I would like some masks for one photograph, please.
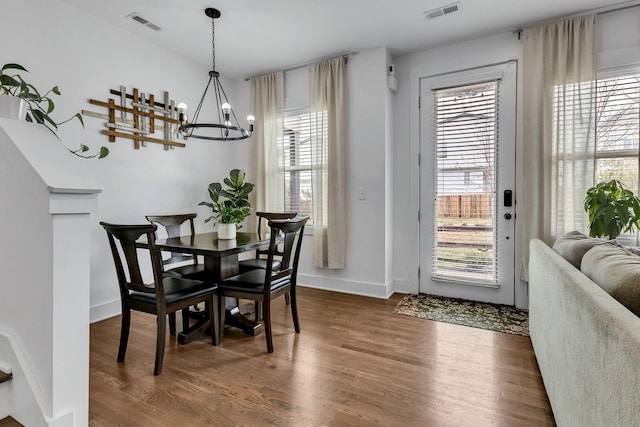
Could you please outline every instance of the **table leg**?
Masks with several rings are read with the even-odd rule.
[[[238,254],[221,257],[205,257],[204,264],[207,275],[216,281],[235,275],[239,273],[238,260]],[[246,335],[256,336],[262,332],[262,325],[258,322],[252,320],[241,314],[239,309],[237,300],[228,297],[225,312],[225,324],[231,326],[241,329]],[[185,344],[192,341],[200,335],[201,331],[208,329],[208,315],[205,315],[192,326],[184,328],[182,332],[178,334],[178,343]],[[228,301],[235,301],[230,303]]]
[[[189,326],[187,325],[183,325],[183,330],[179,333],[177,335],[178,342],[181,344],[186,344],[194,340],[204,332],[209,330],[209,316],[207,312],[203,312],[202,316],[199,317],[194,325]]]
[[[261,323],[256,322],[248,318],[241,313],[239,308],[237,304],[235,306],[226,309],[225,316],[225,324],[231,326],[241,329],[244,333],[248,335],[255,336],[262,332],[262,327]]]

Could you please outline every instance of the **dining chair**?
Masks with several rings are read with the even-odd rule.
[[[255,251],[255,256],[250,259],[239,261],[239,272],[241,273],[257,269],[266,269],[267,265],[267,250],[259,249]],[[262,231],[262,225],[264,221],[289,219],[294,218],[297,214],[297,212],[255,212],[258,221],[257,232],[259,235]],[[272,268],[275,272],[280,269],[282,252],[278,248],[277,255],[272,264]],[[260,321],[260,302],[255,302],[255,320]],[[290,297],[287,292],[285,295],[285,301],[288,306],[290,303]]]
[[[239,272],[242,273],[256,269],[266,269],[267,265],[267,259],[266,259],[268,251],[260,249],[255,251],[255,257],[250,259],[239,261]],[[298,214],[295,212],[256,212],[255,214],[258,219],[257,233],[261,234],[263,220],[267,221],[274,220],[284,220],[293,218]],[[279,257],[273,260],[272,270],[278,270],[280,267],[280,261],[278,258],[282,257],[282,252],[280,250],[275,254]]]
[[[198,280],[205,280],[204,265],[199,263],[197,256],[190,254],[171,252],[170,257],[163,260],[163,265],[165,269],[165,275]],[[184,223],[188,221],[191,236],[195,235],[194,219],[198,215],[195,213],[188,213],[184,214],[156,215],[148,215],[144,217],[150,222],[164,227],[169,238],[183,235],[181,230]],[[169,316],[169,327],[171,336],[176,334],[176,315],[174,313]],[[185,309],[182,315],[183,320],[187,319],[186,315],[189,315],[189,309]],[[196,305],[194,313],[195,316],[202,314],[199,308]],[[182,323],[188,325],[187,321]],[[185,265],[184,262],[191,262]]]
[[[297,274],[304,227],[309,217],[301,216],[289,219],[269,220],[268,224],[270,231],[270,241],[267,253],[267,260],[266,269],[254,269],[222,280],[218,284],[219,302],[225,296],[235,298],[252,300],[260,303],[262,308],[262,316],[268,352],[273,352],[271,317],[271,301],[278,297],[289,293],[291,300],[291,309],[295,332],[300,332],[296,294]],[[283,248],[280,268],[277,272],[273,267],[274,258],[279,252],[278,247],[281,234]],[[218,311],[223,313],[221,305]],[[221,326],[221,337],[223,332]]]
[[[190,254],[171,252],[171,256],[163,260],[163,264],[165,268],[165,274],[174,276],[200,280],[204,279],[204,265],[199,263],[198,257]],[[195,233],[194,220],[198,214],[195,213],[189,213],[185,214],[161,215],[147,215],[145,217],[149,222],[163,226],[166,230],[168,238],[177,237],[182,236],[181,227],[187,221],[189,221],[190,229],[190,235],[194,237]],[[175,264],[182,264],[188,261],[192,261],[186,265],[175,266]]]
[[[107,233],[108,239],[115,265],[120,293],[122,314],[120,341],[117,362],[124,362],[128,342],[131,319],[131,309],[156,315],[157,333],[154,375],[158,375],[162,372],[166,330],[166,316],[188,308],[204,301],[209,317],[213,345],[219,344],[219,329],[217,325],[219,304],[216,285],[196,280],[164,275],[160,252],[155,246],[155,233],[158,227],[154,224],[132,225],[124,225],[99,222]],[[154,279],[149,283],[144,282],[139,261],[139,251],[145,251],[149,253]],[[138,249],[135,242],[144,235],[148,243],[148,250]]]

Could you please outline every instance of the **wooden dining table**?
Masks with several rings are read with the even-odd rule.
[[[235,239],[219,239],[217,231],[184,236],[156,239],[155,244],[156,248],[162,251],[185,253],[203,257],[205,271],[208,280],[214,283],[239,273],[239,254],[268,246],[270,237],[269,233],[252,233],[238,232]],[[261,324],[247,318],[241,314],[236,301],[226,306],[226,324],[242,329],[247,335],[258,335],[262,329]],[[208,327],[208,316],[203,316],[192,326],[184,328],[182,332],[178,334],[178,341],[183,344],[191,341],[197,337],[201,331]],[[141,243],[139,247],[145,247],[145,243]]]

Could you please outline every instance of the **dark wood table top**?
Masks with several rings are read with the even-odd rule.
[[[155,241],[156,248],[165,251],[171,251],[206,256],[223,257],[248,251],[267,246],[269,243],[270,235],[267,233],[252,233],[238,232],[236,239],[218,239],[218,232],[210,232],[208,233],[199,233],[193,236],[189,235],[169,238],[162,238]],[[145,244],[141,242],[140,246],[145,247]]]

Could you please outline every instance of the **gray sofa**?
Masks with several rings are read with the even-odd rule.
[[[529,296],[530,336],[557,425],[582,427],[591,426],[640,426],[640,318],[615,299],[607,292],[542,241],[533,239],[530,243]]]

